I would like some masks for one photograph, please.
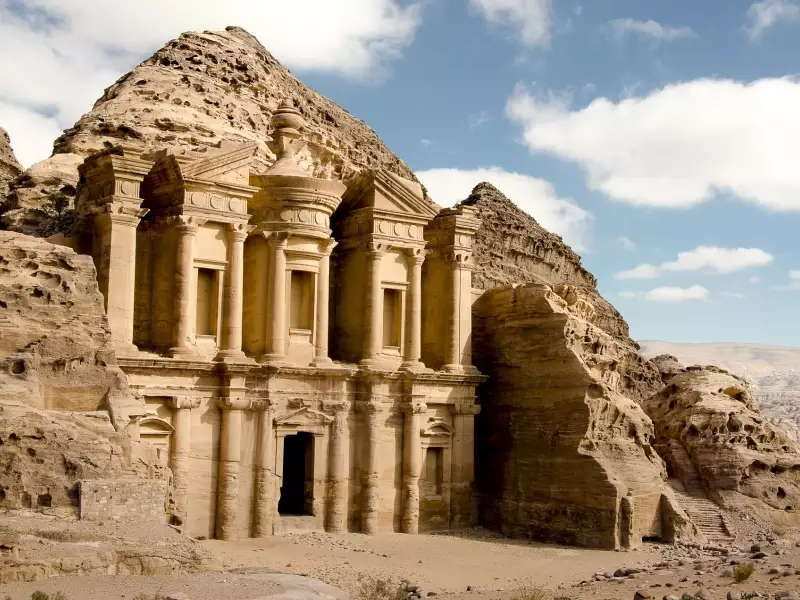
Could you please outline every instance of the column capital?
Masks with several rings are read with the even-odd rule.
[[[227,226],[228,232],[232,242],[239,243],[243,243],[251,232],[257,227],[246,223],[229,223]]]
[[[371,415],[381,412],[381,406],[379,403],[368,401],[355,402],[355,408],[356,412]]]
[[[251,400],[245,397],[217,397],[217,406],[222,410],[239,411],[252,409],[253,403]]]
[[[108,221],[113,224],[125,226],[136,227],[144,216],[149,213],[149,209],[142,208],[133,205],[127,202],[111,202],[103,206],[103,210],[97,213],[95,218],[104,221]]]
[[[408,248],[404,250],[408,258],[408,262],[410,266],[421,265],[427,257],[431,254],[431,250],[427,250],[422,248]]]
[[[401,405],[401,410],[404,414],[409,415],[419,415],[427,413],[427,404],[423,402],[412,402]]]
[[[174,216],[173,225],[181,234],[194,236],[196,234],[199,227],[207,222],[207,220],[190,215],[183,214]]]
[[[198,408],[200,405],[201,399],[196,397],[190,396],[172,396],[169,401],[170,406],[175,409],[189,409]]]
[[[321,252],[323,256],[330,256],[335,247],[338,245],[338,242],[332,238],[328,238],[320,242],[319,246]]]
[[[275,246],[283,248],[287,246],[289,237],[292,235],[288,232],[278,231],[264,231],[262,233],[269,243]]]
[[[351,407],[351,402],[338,400],[336,401],[323,402],[323,408],[335,414],[347,413]]]
[[[474,416],[479,414],[481,411],[481,405],[461,404],[452,405],[452,412],[455,414],[466,415],[470,415]]]
[[[375,260],[379,260],[387,251],[391,249],[390,245],[382,242],[368,241],[364,245],[368,258]]]
[[[472,266],[469,262],[472,256],[471,252],[463,251],[451,248],[445,250],[443,253],[443,257],[446,262],[454,264],[464,268],[472,268]]]

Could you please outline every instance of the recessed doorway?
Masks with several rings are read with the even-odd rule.
[[[283,467],[281,491],[278,506],[278,512],[282,515],[311,515],[313,502],[313,452],[314,436],[309,433],[302,432],[284,437]]]

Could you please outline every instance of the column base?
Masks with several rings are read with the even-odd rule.
[[[261,356],[258,361],[259,363],[266,364],[274,366],[280,366],[284,365],[289,364],[288,356],[283,354],[268,353]]]
[[[403,361],[398,369],[401,371],[418,372],[433,371],[427,368],[424,363],[418,360],[412,361]]]
[[[441,370],[445,372],[450,373],[464,375],[476,375],[480,374],[479,370],[472,365],[448,364],[443,366]]]
[[[178,347],[173,347],[169,349],[169,353],[171,357],[176,358],[191,358],[200,356],[195,348],[188,346],[180,346]]]
[[[113,346],[117,357],[124,356],[135,356],[139,354],[139,350],[137,346],[132,343],[128,342],[114,342]]]
[[[220,350],[215,357],[214,360],[218,362],[243,363],[250,363],[254,362],[252,358],[247,357],[242,350],[236,350],[229,349],[225,350]]]
[[[331,368],[335,366],[333,360],[327,356],[321,357],[316,357],[311,361],[311,366],[323,368]]]

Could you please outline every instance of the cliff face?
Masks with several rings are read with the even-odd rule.
[[[7,133],[4,129],[0,128],[0,199],[6,196],[9,190],[9,183],[21,174],[23,170],[21,165],[17,160],[11,147],[9,137]]]
[[[626,361],[646,362],[621,342],[596,325],[596,313],[589,296],[569,285],[528,284],[494,289],[485,293],[475,304],[474,354],[477,365],[490,378],[480,389],[482,411],[478,422],[476,457],[482,522],[513,536],[551,542],[609,548],[636,546],[647,536],[671,540],[696,536],[696,532],[666,486],[664,464],[652,447],[653,425],[634,399],[646,390],[620,373]]]
[[[675,454],[673,443],[684,450],[702,480],[703,485],[716,501],[728,507],[752,505],[750,499],[779,511],[795,511],[800,505],[800,451],[790,437],[762,416],[747,383],[742,379],[715,367],[691,367],[669,374],[664,388],[643,403],[643,407],[655,425],[656,447],[681,479],[686,475],[681,472],[680,458]]]
[[[223,32],[185,33],[169,43],[107,89],[91,110],[54,142],[54,155],[27,170],[24,179],[6,200],[5,224],[9,229],[40,235],[69,230],[73,221],[62,215],[72,206],[78,179],[77,166],[90,154],[116,144],[129,145],[140,151],[167,149],[178,155],[202,155],[226,142],[257,142],[256,169],[266,169],[276,158],[266,145],[271,135],[270,122],[272,113],[283,99],[292,99],[314,133],[311,137],[316,159],[308,156],[308,169],[324,169],[317,159],[331,149],[339,155],[333,165],[334,177],[344,179],[365,168],[386,169],[409,179],[417,180],[410,169],[385,146],[374,131],[333,102],[299,82],[252,36],[241,28],[229,28]]]

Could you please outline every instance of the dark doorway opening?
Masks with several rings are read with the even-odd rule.
[[[278,507],[279,513],[283,515],[312,515],[313,491],[313,435],[309,433],[299,433],[284,437],[283,471],[281,492]]]

